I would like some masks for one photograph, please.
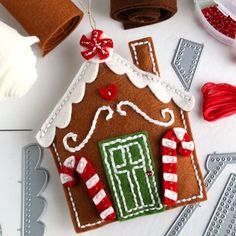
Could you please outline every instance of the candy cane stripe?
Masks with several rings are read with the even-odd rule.
[[[176,174],[169,173],[165,173],[163,174],[163,178],[166,182],[167,181],[177,182],[177,178],[178,179]]]
[[[101,190],[93,197],[93,201],[95,204],[96,205],[97,205],[105,198],[106,194],[104,190],[103,189]]]
[[[163,155],[162,158],[162,162],[165,163],[177,163],[177,157],[175,156]]]
[[[181,144],[183,148],[188,150],[193,151],[194,149],[194,144],[191,140],[190,142],[182,142],[182,144]]]
[[[165,197],[171,199],[171,200],[176,201],[178,196],[176,192],[174,191],[168,190],[170,189],[166,189],[164,195]]]
[[[80,174],[82,174],[83,173],[85,168],[87,164],[87,163],[86,159],[82,157],[79,162],[77,166],[76,171]]]
[[[103,219],[109,218],[107,217],[115,212],[114,211],[113,207],[110,207],[108,208],[102,212],[100,213],[100,217]]]
[[[164,192],[164,198],[163,200],[165,205],[169,206],[175,204],[178,198],[178,191],[177,160],[177,153],[183,156],[187,156],[191,155],[191,154],[194,149],[194,144],[190,137],[187,133],[185,129],[181,128],[174,128],[166,133],[162,139],[162,145],[161,149],[162,157],[163,184],[162,184]]]
[[[60,175],[60,179],[63,185],[64,184],[65,184],[71,181],[73,181],[73,179],[70,175],[61,173]]]
[[[99,179],[98,175],[96,174],[94,175],[87,181],[86,180],[86,185],[88,189],[90,189],[98,183]]]
[[[183,140],[186,133],[186,130],[181,128],[175,128],[173,129],[176,136],[178,140],[182,141]]]
[[[114,210],[113,206],[109,198],[104,189],[104,187],[94,167],[91,162],[84,157],[77,157],[71,156],[66,159],[63,164],[60,175],[61,180],[62,184],[68,187],[72,187],[75,183],[75,171],[79,174],[81,178],[84,182],[87,189],[90,197],[95,205],[99,214],[102,219],[107,220],[112,220],[116,218],[116,214]]]
[[[176,149],[176,142],[172,140],[165,138],[163,138],[162,141],[162,145],[165,147],[173,149]]]

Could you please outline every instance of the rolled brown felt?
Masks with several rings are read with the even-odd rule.
[[[170,18],[177,12],[177,4],[176,0],[118,0],[111,0],[111,17],[114,19],[123,23],[125,29],[133,28],[160,22]]]
[[[0,0],[3,5],[16,19],[24,28],[30,35],[36,35],[40,40],[39,44],[41,48],[43,56],[45,55],[53,49],[73,31],[80,22],[83,16],[83,12],[77,7],[69,0]]]

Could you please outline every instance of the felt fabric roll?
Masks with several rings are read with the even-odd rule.
[[[73,31],[80,22],[83,16],[83,12],[78,8],[69,0],[22,0],[18,1],[14,0],[2,0],[0,1],[3,5],[16,19],[25,29],[30,35],[36,35],[40,40],[40,46],[42,50],[42,54],[45,55],[49,52],[54,48]]]
[[[111,17],[114,19],[123,23],[125,29],[133,28],[160,22],[170,18],[177,12],[177,5],[176,0],[122,0],[116,1],[118,0],[111,0]]]

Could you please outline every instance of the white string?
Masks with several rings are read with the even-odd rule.
[[[80,0],[78,1],[81,6],[85,12],[87,12],[89,19],[90,24],[93,30],[96,29],[96,23],[94,18],[92,14],[91,7],[91,0],[88,0],[88,8],[86,7],[82,0]]]

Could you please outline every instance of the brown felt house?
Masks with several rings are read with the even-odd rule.
[[[163,192],[161,184],[162,178],[161,139],[166,132],[175,127],[180,127],[186,129],[187,133],[192,137],[190,124],[187,112],[194,107],[194,98],[188,93],[173,87],[159,77],[159,71],[151,39],[146,38],[130,43],[131,53],[136,66],[114,53],[108,61],[101,63],[85,62],[60,101],[42,127],[37,136],[38,142],[44,147],[50,147],[56,164],[59,170],[65,159],[72,155],[79,155],[88,158],[94,166],[119,216],[117,220],[123,220],[147,214],[151,214],[171,208],[206,200],[206,193],[202,176],[198,163],[195,149],[190,158],[178,157],[177,169],[178,181],[178,198],[175,205],[166,208],[162,202]],[[80,180],[77,185],[70,188],[64,187],[64,189],[74,226],[77,232],[86,231],[110,223],[101,219],[92,200],[89,196],[84,184]],[[126,156],[122,159],[117,151],[115,143],[119,140],[119,147],[123,150],[121,141],[125,138],[131,140],[139,145],[150,145],[150,149],[144,151],[149,159],[155,161],[142,165],[146,168],[144,172],[139,165],[140,161],[136,150],[130,151],[133,162],[128,164]],[[117,88],[116,97],[111,101],[102,98],[99,93],[99,89],[103,88],[110,84],[115,84]],[[108,148],[112,141],[113,146],[109,149],[107,163],[103,160],[107,150],[102,150],[103,144]],[[133,140],[138,134],[143,134],[148,140]],[[144,188],[149,184],[144,181],[150,181],[151,186],[157,188],[157,193],[150,187],[146,192]],[[114,151],[114,161],[108,168],[111,151]],[[147,180],[146,171],[152,169],[152,179]],[[136,167],[140,172],[133,179],[132,172]],[[114,182],[113,187],[111,184],[110,175]],[[144,117],[144,112],[151,120]],[[131,177],[126,179],[124,173]],[[152,204],[148,201],[154,200]],[[150,122],[154,120],[159,122]],[[130,145],[129,141],[126,145]]]

